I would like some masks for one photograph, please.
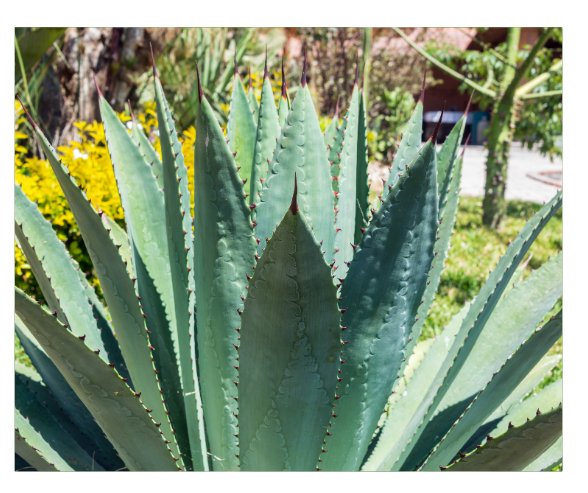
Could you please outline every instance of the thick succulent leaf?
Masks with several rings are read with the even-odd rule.
[[[197,119],[197,137],[195,153],[195,232],[195,269],[197,309],[197,343],[199,358],[198,362],[204,412],[209,446],[215,469],[233,470],[238,468],[237,419],[237,386],[238,379],[237,360],[238,330],[241,324],[239,313],[243,305],[240,297],[245,295],[246,277],[253,270],[255,246],[249,210],[245,202],[242,182],[238,175],[235,162],[208,102],[204,98],[199,105]]]
[[[369,221],[369,197],[368,174],[368,159],[367,136],[367,118],[365,106],[365,98],[363,90],[360,93],[359,103],[357,149],[356,195],[355,232],[355,244],[359,243],[363,235],[363,231]]]
[[[243,470],[314,470],[332,410],[340,351],[340,315],[337,303],[337,295],[330,271],[302,215],[288,211],[269,242],[257,266],[250,285],[243,314],[239,358],[240,375],[239,388],[239,435]]]
[[[102,212],[100,216],[103,224],[119,253],[121,258],[126,266],[129,273],[133,278],[136,278],[136,273],[132,256],[131,247],[128,236],[125,230],[112,219],[106,213]]]
[[[562,257],[560,253],[535,271],[524,281],[507,292],[500,301],[473,347],[469,356],[438,406],[435,416],[427,425],[409,460],[409,468],[423,460],[472,401],[474,397],[490,380],[519,345],[529,337],[562,295]],[[490,425],[485,422],[481,428],[485,429]]]
[[[435,414],[437,408],[459,371],[463,366],[481,332],[495,308],[502,294],[509,284],[511,278],[533,242],[548,221],[561,205],[561,192],[558,192],[552,200],[548,203],[529,220],[517,237],[509,246],[507,250],[471,305],[446,359],[436,375],[431,381],[429,389],[424,395],[418,409],[414,414],[410,422],[404,429],[400,443],[404,444],[403,450],[393,468],[401,468],[409,454],[418,455],[419,451],[413,451],[427,425]]]
[[[177,470],[177,465],[171,451],[164,440],[164,436],[142,403],[139,394],[135,394],[119,376],[90,349],[85,345],[84,341],[71,333],[53,316],[19,290],[15,290],[16,313],[23,321],[59,370],[67,382],[93,416],[117,451],[128,468],[132,470]]]
[[[190,456],[188,443],[185,439],[187,435],[181,383],[179,373],[179,352],[178,331],[167,241],[167,222],[163,193],[157,184],[151,167],[147,164],[117,115],[108,104],[104,97],[100,97],[100,110],[104,125],[107,142],[122,202],[136,275],[141,307],[145,314],[147,328],[151,331],[150,340],[155,349],[152,353],[169,415],[162,430],[175,431],[183,458]]]
[[[15,426],[19,434],[26,442],[30,446],[38,450],[39,454],[61,471],[81,471],[104,470],[76,441],[68,432],[61,422],[62,415],[55,414],[41,403],[37,396],[45,391],[39,377],[26,368],[21,368],[17,366],[15,370]]]
[[[108,322],[103,319],[104,324],[99,326],[93,312],[93,306],[85,293],[91,288],[77,266],[71,258],[64,245],[57,237],[51,225],[42,215],[34,203],[27,198],[19,186],[15,185],[15,228],[16,236],[47,302],[50,308],[56,312],[59,320],[63,323],[69,325],[73,333],[79,336],[86,335],[89,347],[100,350],[102,359],[107,362],[111,361],[110,351],[114,353],[114,357],[120,361],[120,353]]]
[[[204,470],[208,469],[200,392],[195,357],[196,359],[194,316],[194,284],[193,270],[194,264],[192,221],[190,209],[190,196],[187,171],[172,116],[159,79],[155,77],[155,88],[159,130],[162,152],[166,226],[175,311],[177,325],[179,368],[184,405],[173,422],[177,432],[178,428],[177,421],[187,432],[194,470]]]
[[[357,194],[358,150],[359,136],[358,132],[360,104],[359,88],[355,84],[349,107],[345,119],[345,128],[339,162],[337,201],[335,220],[336,231],[335,236],[334,266],[335,274],[338,278],[345,279],[349,263],[353,257],[354,249],[356,218],[356,203],[359,198]]]
[[[257,130],[254,143],[253,164],[251,175],[250,203],[254,204],[259,202],[262,188],[267,176],[270,162],[274,153],[280,133],[280,125],[272,91],[271,84],[268,78],[265,78],[263,84],[259,112],[259,117],[257,123]]]
[[[342,287],[340,307],[344,309],[343,324],[349,330],[343,334],[350,342],[343,347],[342,356],[344,362],[338,392],[341,396],[336,405],[336,418],[332,419],[331,435],[326,438],[327,452],[323,454],[321,468],[329,470],[356,470],[360,466],[403,359],[409,357],[404,352],[423,292],[432,260],[437,221],[437,193],[434,149],[429,141],[397,182],[380,209],[372,220],[353,259],[346,279]]]
[[[427,391],[431,380],[435,376],[445,359],[464,318],[469,308],[467,303],[452,319],[440,335],[435,337],[434,341],[405,387],[401,389],[397,387],[395,391],[398,395],[391,407],[387,418],[383,426],[383,430],[372,453],[362,469],[370,471],[383,471],[390,470],[402,449],[403,445],[399,440],[405,427],[417,410],[423,394]]]
[[[541,415],[519,427],[512,428],[499,438],[491,440],[471,454],[461,459],[449,467],[447,471],[521,471],[534,462],[561,437],[562,429],[562,409],[560,408],[552,412]]]
[[[298,204],[316,239],[322,246],[327,262],[332,262],[334,235],[334,214],[333,195],[328,192],[331,188],[331,178],[323,136],[321,132],[317,116],[307,85],[298,89],[285,125],[282,130],[270,169],[267,181],[262,192],[260,204],[256,204],[256,234],[260,241],[257,252],[261,253],[265,247],[266,240],[270,237],[288,209],[293,192],[296,175],[298,187]]]
[[[554,317],[520,346],[508,360],[492,378],[486,387],[478,393],[468,407],[438,444],[422,466],[423,470],[435,470],[450,463],[453,458],[467,442],[468,439],[484,421],[515,388],[561,336],[562,330],[561,311]]]
[[[131,136],[143,157],[144,161],[151,166],[155,178],[160,189],[163,189],[163,166],[159,155],[152,145],[142,129],[141,124],[133,119],[131,122]]]
[[[99,279],[108,306],[116,336],[132,380],[134,390],[141,393],[143,401],[153,412],[154,419],[159,423],[166,438],[172,442],[172,448],[176,447],[165,404],[162,399],[159,383],[153,364],[153,357],[142,311],[138,301],[134,285],[128,274],[127,268],[107,229],[98,214],[78,187],[58,158],[56,152],[39,129],[35,127],[41,146],[48,159],[72,210]]]
[[[50,462],[51,458],[43,456],[42,452],[26,441],[19,432],[18,430],[15,430],[15,453],[17,454],[17,458],[20,458],[37,471],[47,472],[50,471],[59,471],[54,464]],[[15,470],[20,470],[17,463]],[[66,470],[71,471],[72,469],[68,467]]]
[[[556,466],[562,464],[563,454],[563,439],[561,436],[546,450],[522,470],[531,472],[550,471]]]
[[[405,350],[405,354],[411,354],[413,348],[420,336],[430,308],[433,302],[438,289],[445,260],[449,251],[451,238],[456,220],[459,200],[459,188],[461,180],[462,163],[462,159],[460,158],[453,162],[449,172],[449,186],[446,203],[442,204],[443,208],[440,214],[440,218],[435,240],[433,260],[429,271],[425,290],[422,296],[421,302],[418,308],[417,317],[411,329],[411,334]]]
[[[468,452],[472,450],[482,442],[488,433],[495,429],[507,414],[511,408],[518,406],[544,379],[558,363],[561,359],[561,355],[547,355],[533,368],[521,382],[499,406],[488,416],[484,422],[469,439],[465,446],[463,447],[462,452]]]
[[[510,423],[515,426],[519,426],[531,419],[537,414],[550,412],[558,407],[562,404],[562,399],[563,389],[562,380],[560,379],[548,385],[526,399],[517,403],[511,407],[506,415],[491,432],[490,434],[494,439],[507,431]]]
[[[342,119],[340,123],[336,116],[331,125],[335,124],[335,131],[333,137],[327,146],[327,153],[332,179],[332,187],[334,192],[339,192],[339,183],[338,183],[340,171],[340,165],[342,154],[342,150],[347,124],[347,119]],[[335,195],[334,203],[336,208],[338,201],[338,197]],[[325,145],[328,142],[325,140]]]
[[[18,316],[15,316],[15,330],[21,344],[47,390],[46,394],[50,393],[54,401],[59,403],[60,410],[71,424],[68,430],[86,451],[108,470],[116,470],[124,467],[124,465],[92,416],[70,387],[57,368]]]
[[[439,406],[440,410],[466,400],[482,389],[508,358],[517,348],[520,343],[528,338],[549,312],[563,293],[563,254],[559,253],[529,275],[529,277],[514,287],[501,299],[474,345],[468,358],[456,376]]]
[[[259,112],[259,104],[256,97],[255,93],[251,86],[250,86],[247,92],[247,98],[249,106],[254,122],[258,122]]]
[[[454,126],[442,145],[437,155],[438,186],[439,194],[439,206],[440,214],[442,214],[445,203],[447,199],[447,195],[452,193],[450,189],[452,180],[451,175],[454,164],[457,159],[458,153],[465,129],[466,116],[463,116]]]
[[[290,108],[290,102],[288,96],[281,96],[279,100],[278,107],[278,117],[280,128],[284,127]]]
[[[235,73],[233,81],[233,88],[227,125],[227,136],[231,150],[235,153],[235,161],[239,169],[239,174],[243,180],[248,180],[245,184],[245,193],[250,193],[250,185],[253,179],[252,172],[252,167],[255,148],[257,115],[253,115],[249,105],[250,102],[244,89],[239,75]]]
[[[412,115],[406,125],[401,142],[395,155],[392,163],[389,176],[383,190],[382,199],[386,197],[389,192],[389,187],[393,185],[397,180],[400,174],[416,157],[422,144],[423,104],[419,101],[416,105]]]
[[[115,470],[125,467],[116,452],[92,416],[53,363],[19,317],[15,316],[14,328],[21,344],[47,390],[53,397],[54,401],[59,403],[60,408],[71,424],[70,432],[87,452],[108,470]]]
[[[328,154],[335,141],[338,132],[341,126],[339,119],[338,114],[335,114],[333,118],[326,128],[323,134],[324,139],[326,148]]]

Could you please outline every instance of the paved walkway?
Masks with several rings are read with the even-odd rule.
[[[522,148],[517,142],[511,149],[507,181],[506,198],[542,203],[551,199],[561,185],[562,167],[562,159],[557,159],[552,163],[547,157],[543,157],[537,152]],[[486,151],[483,146],[469,146],[465,152],[461,188],[461,195],[482,196],[484,191]]]
[[[516,143],[512,146],[507,181],[506,199],[515,199],[543,203],[549,200],[561,186],[562,168],[562,159],[557,159],[553,162],[536,152],[523,148],[520,144]],[[462,177],[461,194],[469,196],[483,196],[485,177],[485,171],[486,149],[482,146],[468,146],[465,155]],[[380,193],[382,180],[387,180],[389,168],[385,166],[372,165],[369,171],[373,189]]]

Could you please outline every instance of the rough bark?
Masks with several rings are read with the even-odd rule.
[[[126,101],[133,99],[138,77],[150,68],[151,63],[149,51],[150,36],[145,28],[68,28],[64,36],[62,53],[44,81],[39,110],[41,117],[54,143],[58,144],[76,138],[74,122],[78,120],[92,121],[99,119],[99,109],[94,77],[110,103],[118,110],[122,110]]]

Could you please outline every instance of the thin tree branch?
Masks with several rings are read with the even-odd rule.
[[[520,97],[520,99],[525,101],[529,100],[542,98],[547,97],[560,96],[564,93],[563,92],[562,90],[551,90],[553,91],[549,91],[527,94],[525,94]]]
[[[546,28],[541,34],[539,38],[517,70],[511,82],[505,92],[510,93],[514,96],[518,91],[517,87],[527,74],[537,55],[549,38],[551,37],[553,30],[552,28]]]
[[[560,60],[553,64],[549,69],[523,85],[519,87],[515,93],[516,97],[523,97],[527,95],[534,89],[541,84],[550,78],[553,73],[558,72],[562,67],[562,60]]]
[[[475,82],[449,67],[439,60],[417,45],[407,36],[406,36],[402,30],[393,27],[392,29],[408,44],[431,63],[452,77],[464,83],[478,92],[495,100],[497,96],[496,92],[489,89]]]

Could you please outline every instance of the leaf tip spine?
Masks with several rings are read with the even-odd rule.
[[[197,85],[198,87],[198,96],[199,102],[202,102],[203,95],[203,91],[200,78],[200,74],[198,64],[196,64]]]
[[[303,50],[303,65],[301,77],[301,87],[305,87],[307,83],[307,50],[306,45],[304,45]]]

